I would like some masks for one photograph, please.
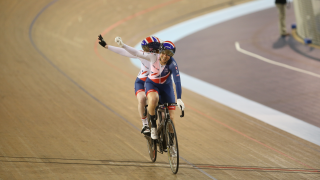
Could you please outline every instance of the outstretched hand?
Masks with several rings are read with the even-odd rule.
[[[101,33],[98,37],[99,43],[102,47],[105,47],[107,44],[104,40],[102,36],[101,37]]]
[[[115,41],[120,47],[123,47],[124,44],[121,38],[122,37],[117,37],[116,36]]]

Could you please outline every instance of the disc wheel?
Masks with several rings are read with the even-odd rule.
[[[165,135],[167,146],[167,150],[168,158],[172,172],[175,174],[178,172],[179,164],[179,153],[177,137],[174,125],[172,121],[170,119],[166,122]]]

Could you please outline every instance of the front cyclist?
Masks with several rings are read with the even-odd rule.
[[[135,92],[138,102],[138,108],[139,114],[141,118],[143,126],[141,132],[142,133],[146,134],[150,134],[150,129],[149,129],[147,117],[144,116],[144,108],[146,104],[145,86],[145,82],[150,72],[150,62],[144,59],[138,57],[139,61],[140,59],[141,64],[141,68],[135,82],[135,87],[134,85]],[[160,39],[154,36],[150,36],[141,41],[141,45],[144,52],[153,52],[157,53],[159,52],[160,44]],[[125,49],[112,46],[107,44],[103,39],[101,35],[99,35],[99,44],[107,49],[118,54],[131,58],[138,58],[134,56],[125,50]]]
[[[178,106],[184,111],[184,104],[181,99],[181,87],[180,76],[178,68],[176,61],[172,57],[175,52],[175,46],[171,41],[166,41],[162,43],[161,54],[141,52],[123,43],[120,37],[116,37],[116,42],[127,51],[133,55],[150,61],[151,66],[150,73],[147,79],[145,84],[148,101],[148,110],[150,114],[152,123],[151,134],[151,139],[158,139],[156,131],[157,127],[155,113],[155,109],[159,100],[159,94],[161,103],[175,103],[175,98],[172,81],[172,76],[176,86],[177,102]],[[173,121],[174,115],[175,106],[170,106],[169,110],[170,117]]]

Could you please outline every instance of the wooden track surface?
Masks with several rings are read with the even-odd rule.
[[[139,69],[133,66],[128,59],[97,46],[96,39],[99,33],[108,32],[104,36],[107,42],[114,46],[114,36],[121,36],[126,44],[135,45],[143,38],[162,29],[191,18],[239,3],[247,2],[245,0],[232,3],[228,0],[198,0],[195,4],[193,0],[171,1],[109,1],[105,0],[95,1],[29,1],[0,1],[0,146],[0,180],[23,179],[315,179],[320,178],[320,147],[310,143],[208,99],[184,89],[182,98],[186,105],[186,116],[181,120],[176,112],[176,123],[181,159],[181,165],[177,176],[171,173],[166,155],[159,155],[156,163],[151,163],[148,155],[146,141],[140,133],[141,123],[137,110],[137,102],[133,89],[134,81]],[[108,27],[114,27],[107,32]]]

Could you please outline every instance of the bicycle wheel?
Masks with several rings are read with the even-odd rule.
[[[157,148],[156,141],[152,139],[151,140],[151,136],[145,136],[146,140],[147,140],[148,148],[149,155],[152,162],[155,162],[157,157]],[[150,117],[148,114],[149,127],[151,130],[151,124]]]
[[[146,136],[148,146],[148,150],[150,158],[152,162],[155,162],[157,157],[157,148],[155,140],[151,139],[151,137],[148,137]]]
[[[172,171],[175,175],[178,171],[179,165],[179,153],[177,137],[174,125],[171,119],[168,119],[166,123],[165,134],[166,141],[167,145],[167,152],[170,165]]]

